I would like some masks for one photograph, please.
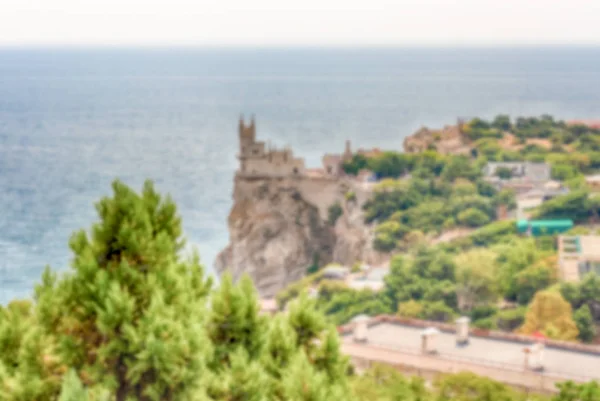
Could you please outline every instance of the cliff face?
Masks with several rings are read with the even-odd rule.
[[[372,250],[371,229],[364,225],[360,204],[366,200],[370,191],[343,180],[300,178],[235,178],[234,201],[228,220],[230,243],[218,256],[215,262],[216,271],[220,274],[228,270],[236,280],[244,273],[249,273],[262,297],[270,297],[289,284],[302,278],[317,254],[320,265],[335,262],[349,265],[357,261],[376,263],[385,258]],[[328,208],[336,202],[342,205],[344,212],[332,228],[327,221]],[[356,201],[345,202],[345,194],[349,191],[356,193]]]

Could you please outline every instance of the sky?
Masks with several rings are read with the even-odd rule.
[[[189,45],[212,46],[423,46],[581,44],[600,44],[600,0],[301,0],[297,1],[281,0],[0,0],[0,46],[78,45]]]

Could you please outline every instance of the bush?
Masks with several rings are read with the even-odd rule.
[[[474,208],[470,208],[458,214],[457,218],[458,222],[459,222],[470,227],[479,227],[487,224],[490,220],[489,216],[480,210]]]
[[[526,309],[525,307],[518,307],[520,308],[503,310],[497,313],[496,320],[497,327],[502,330],[507,331],[513,331],[522,325],[525,319]]]
[[[383,252],[389,252],[396,248],[397,240],[393,236],[388,233],[380,233],[376,235],[373,244],[374,248],[378,251]]]
[[[474,321],[480,320],[494,316],[498,312],[498,308],[492,305],[480,305],[476,306],[471,310],[470,315],[471,320]]]
[[[502,179],[511,179],[512,177],[512,171],[510,168],[502,167],[501,167],[496,170],[496,176],[497,176]]]
[[[424,309],[423,304],[415,300],[411,300],[406,302],[400,303],[398,306],[398,310],[397,314],[402,317],[413,318],[420,318],[422,315]]]
[[[345,193],[345,200],[349,202],[353,202],[356,201],[356,194],[354,192],[350,191]]]
[[[573,316],[579,331],[579,340],[586,342],[592,342],[596,335],[596,329],[593,318],[588,305],[584,305],[575,312]]]
[[[426,303],[425,302],[422,314],[422,318],[429,320],[437,321],[442,322],[448,322],[453,321],[456,315],[453,309],[449,307],[441,301],[436,302]]]
[[[495,330],[497,329],[497,325],[496,320],[494,317],[487,317],[489,318],[480,319],[473,322],[473,327],[484,330]]]
[[[333,226],[335,225],[338,218],[342,216],[343,212],[342,206],[337,202],[335,203],[329,207],[328,212],[328,221],[329,225]]]

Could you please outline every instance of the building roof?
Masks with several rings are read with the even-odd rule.
[[[582,125],[595,129],[600,129],[600,120],[574,120],[566,122],[569,125]]]
[[[528,345],[521,342],[490,337],[470,336],[468,345],[456,345],[456,334],[441,330],[437,335],[435,344],[439,357],[451,360],[469,361],[475,365],[492,365],[501,369],[514,370],[523,370],[524,348]],[[585,381],[600,379],[600,352],[596,353],[562,349],[557,348],[547,345],[544,354],[543,364],[545,374]],[[394,322],[379,322],[368,327],[366,347],[372,346],[381,349],[397,350],[409,352],[418,352],[422,346],[421,339],[423,328]],[[352,336],[348,333],[342,337],[345,343],[351,341]],[[536,341],[532,337],[532,343]]]

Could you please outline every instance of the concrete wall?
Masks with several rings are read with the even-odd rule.
[[[439,357],[375,347],[367,345],[346,342],[342,344],[342,352],[349,356],[354,366],[359,372],[364,370],[375,363],[390,365],[406,374],[417,375],[427,380],[432,380],[436,377],[443,374],[451,374],[468,371],[478,375],[488,377],[516,388],[539,393],[552,394],[557,392],[556,384],[569,379],[562,377],[554,377],[531,371],[505,368],[501,366],[475,364],[468,361],[450,360]]]
[[[268,176],[275,177],[300,176],[304,174],[305,169],[304,160],[299,158],[293,158],[286,161],[279,159],[270,161],[267,155],[263,158],[255,159],[247,159],[245,169],[243,172],[248,175],[254,175],[258,177],[263,177]]]

